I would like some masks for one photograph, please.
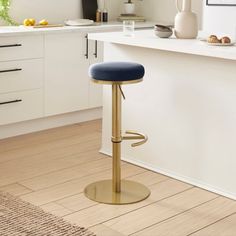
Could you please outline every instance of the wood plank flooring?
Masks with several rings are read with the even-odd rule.
[[[34,133],[6,139],[0,141],[0,190],[6,191],[23,199],[71,222],[89,228],[99,236],[125,236],[129,235],[138,236],[236,236],[236,202],[215,194],[179,181],[124,162],[122,164],[123,178],[135,180],[148,186],[152,192],[150,197],[142,202],[130,205],[118,206],[99,204],[84,197],[83,190],[87,184],[105,178],[111,178],[111,158],[99,153],[101,137],[101,120],[92,121]]]

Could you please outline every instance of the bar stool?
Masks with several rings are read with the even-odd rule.
[[[121,127],[121,95],[125,99],[121,86],[127,84],[138,83],[142,81],[145,73],[144,67],[140,64],[127,62],[106,62],[92,65],[90,68],[89,72],[93,82],[100,84],[105,84],[112,85],[112,135],[111,139],[112,143],[112,180],[104,180],[93,183],[87,186],[84,191],[86,197],[94,201],[107,204],[113,204],[118,205],[135,203],[145,199],[151,194],[148,188],[141,184],[133,181],[125,180],[121,180],[121,144],[123,140],[132,140],[139,139],[140,141],[130,146],[135,147],[144,144],[148,139],[146,135],[133,131],[126,131],[127,136],[122,136]]]

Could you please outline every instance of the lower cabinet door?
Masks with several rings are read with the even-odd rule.
[[[19,92],[2,94],[0,96],[0,125],[4,125],[17,122],[29,120],[37,118],[43,117],[44,113],[43,110],[43,90],[41,89],[34,89],[36,90],[31,90]]]
[[[45,115],[48,116],[88,109],[88,98],[89,88],[88,69],[89,65],[88,50],[88,43],[85,33],[72,32],[70,33],[60,33],[48,35],[45,36]]]

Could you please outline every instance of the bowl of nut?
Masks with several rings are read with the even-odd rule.
[[[236,43],[232,42],[232,41],[230,37],[226,36],[225,36],[221,38],[219,38],[215,35],[210,35],[207,40],[207,44],[213,46],[232,46]]]

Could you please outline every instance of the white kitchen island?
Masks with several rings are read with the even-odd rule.
[[[121,32],[113,33],[98,33],[89,35],[90,39],[104,41],[104,61],[134,61],[143,64],[146,70],[146,74],[142,83],[122,86],[127,99],[123,102],[123,130],[136,130],[149,135],[149,141],[145,145],[132,149],[129,142],[124,140],[122,154],[124,160],[173,177],[232,198],[236,199],[236,66],[236,47],[221,47],[209,46],[205,43],[198,40],[158,39],[150,29],[144,31],[136,31],[134,37],[125,37]],[[103,136],[101,153],[111,154],[111,86],[104,86]]]

